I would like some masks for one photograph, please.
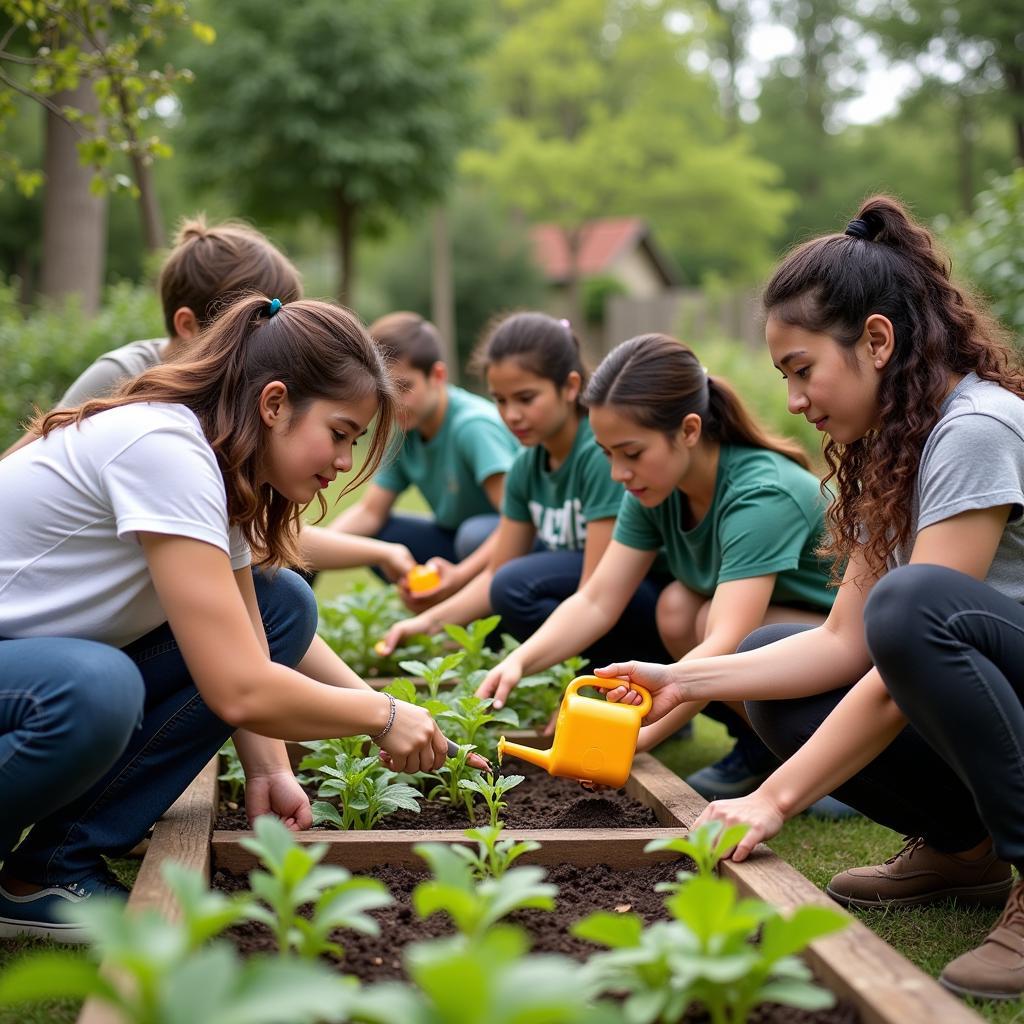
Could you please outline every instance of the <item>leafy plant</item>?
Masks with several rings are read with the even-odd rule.
[[[546,725],[558,709],[565,689],[572,680],[578,676],[589,662],[585,658],[577,656],[568,659],[542,673],[524,677],[511,692],[508,705],[514,708],[519,716],[521,726],[526,727]]]
[[[461,781],[481,778],[480,770],[467,765],[467,758],[475,748],[471,745],[462,745],[454,756],[448,757],[445,763],[437,772],[429,774],[425,778],[437,780],[437,784],[426,792],[427,800],[446,799],[453,807],[460,803],[465,807],[469,822],[473,824],[475,800],[474,790],[462,787]]]
[[[413,850],[429,864],[433,877],[417,885],[413,892],[413,905],[419,917],[426,918],[437,912],[446,912],[460,933],[476,940],[501,919],[516,910],[528,908],[552,910],[558,887],[542,881],[546,873],[543,868],[532,866],[512,868],[499,877],[491,877],[478,882],[474,876],[474,869],[466,858],[445,843],[416,844]]]
[[[705,875],[690,878],[665,902],[674,919],[645,928],[637,914],[594,913],[573,926],[572,932],[579,937],[610,947],[610,951],[593,957],[586,965],[592,992],[626,991],[625,1014],[633,1024],[675,1024],[694,1001],[707,1008],[712,1024],[743,1024],[757,1003],[775,1002],[807,1009],[824,1009],[834,1004],[834,995],[814,984],[810,970],[797,956],[811,941],[847,926],[846,916],[826,908],[802,907],[786,919],[768,904],[754,900],[739,900],[733,883]]]
[[[340,829],[371,829],[384,817],[400,809],[418,812],[421,794],[409,784],[395,781],[397,774],[383,766],[377,756],[358,757],[342,754],[337,757],[335,766],[324,765],[320,769],[321,774],[329,777],[318,788],[318,797],[332,796],[340,798],[341,812],[332,804],[322,800],[312,803],[314,823],[327,822]]]
[[[366,739],[362,736],[350,736],[302,742],[302,746],[311,751],[304,756],[297,767],[300,772],[318,772],[325,766],[334,766],[339,756],[343,755],[355,759],[362,755]]]
[[[454,847],[455,852],[469,863],[476,879],[499,878],[507,872],[516,859],[526,853],[540,848],[540,844],[534,840],[518,841],[511,839],[502,839],[503,825],[499,825],[467,830],[464,834],[478,843],[476,849],[459,845]]]
[[[398,678],[384,688],[384,692],[389,693],[397,699],[424,708],[433,716],[448,709],[449,705],[441,696],[435,697],[425,696],[412,680],[407,678]]]
[[[458,624],[447,624],[443,626],[444,632],[461,647],[465,655],[462,668],[469,672],[492,666],[496,661],[486,645],[487,638],[497,627],[500,621],[501,615],[493,615],[468,624],[468,629]]]
[[[241,840],[242,845],[257,855],[263,868],[250,873],[250,889],[266,906],[250,905],[247,917],[266,925],[274,934],[280,954],[287,955],[293,950],[303,958],[314,959],[325,951],[341,956],[343,948],[328,939],[331,931],[343,927],[374,935],[379,934],[378,924],[365,912],[391,903],[391,898],[381,883],[368,878],[354,878],[345,868],[319,865],[327,849],[327,844],[300,846],[286,827],[272,815],[258,817],[255,826],[256,837]],[[299,914],[299,909],[308,904],[314,904],[312,918],[308,920]]]
[[[493,707],[493,698],[479,698],[472,694],[456,696],[444,710],[437,713],[437,717],[452,725],[454,729],[448,731],[450,737],[461,743],[474,744],[478,743],[478,735],[485,727],[497,721],[507,726],[518,727],[520,718],[513,709],[506,707],[496,711]]]
[[[668,839],[653,840],[645,846],[644,852],[669,850],[688,856],[695,862],[698,877],[713,877],[718,863],[746,834],[749,829],[748,825],[737,825],[726,828],[721,821],[709,821],[697,829],[691,830],[687,836]],[[682,870],[677,873],[675,882],[660,883],[655,887],[659,891],[677,892],[685,881],[695,876],[693,872]]]
[[[227,798],[236,803],[240,800],[244,790],[246,779],[244,771],[232,740],[229,739],[219,751],[223,772],[218,776],[218,780],[225,784],[227,791]]]
[[[524,781],[524,776],[518,775],[500,775],[496,777],[491,774],[477,779],[465,779],[460,782],[460,787],[477,793],[483,797],[489,812],[490,825],[493,829],[499,824],[498,817],[501,810],[508,804],[501,799],[503,795]]]
[[[400,667],[411,675],[419,677],[426,681],[431,699],[437,699],[440,688],[442,682],[455,677],[454,669],[461,664],[465,657],[465,652],[460,651],[449,655],[432,658],[427,662],[412,660],[400,662]]]

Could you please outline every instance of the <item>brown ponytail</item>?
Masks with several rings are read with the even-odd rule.
[[[1024,398],[1024,374],[1003,330],[965,290],[950,283],[950,268],[929,232],[914,221],[897,199],[879,195],[864,202],[844,234],[825,235],[799,246],[786,257],[765,289],[763,300],[766,315],[811,332],[830,335],[842,348],[852,348],[860,338],[869,315],[882,314],[892,322],[896,347],[879,386],[880,428],[846,446],[829,439],[823,453],[830,470],[823,483],[835,480],[838,494],[828,513],[829,537],[823,553],[844,560],[867,538],[863,552],[872,573],[883,573],[894,550],[910,538],[912,497],[924,442],[938,419],[951,375],[972,372]]]
[[[694,412],[702,417],[702,436],[721,444],[742,445],[774,451],[806,468],[811,467],[807,455],[796,442],[768,433],[752,416],[731,386],[722,378],[708,375],[691,349],[677,340],[663,334],[647,334],[622,342],[607,355],[595,371],[582,399],[588,407],[614,405],[642,427],[674,436],[685,416]]]

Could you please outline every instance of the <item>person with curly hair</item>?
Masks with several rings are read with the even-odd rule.
[[[662,666],[629,661],[596,670],[656,691],[649,722],[694,699],[742,700],[756,732],[784,763],[755,792],[743,798],[712,802],[700,818],[751,826],[731,855],[739,861],[822,794],[830,793],[908,838],[905,847],[883,864],[841,871],[826,888],[835,901],[860,908],[920,905],[948,901],[1006,907],[986,941],[947,965],[939,981],[957,994],[996,999],[1018,999],[1024,992],[1024,882],[1014,882],[1011,867],[1024,870],[1024,371],[1005,334],[977,301],[950,281],[950,269],[930,236],[896,200],[882,196],[867,200],[844,232],[807,241],[786,257],[765,289],[766,338],[774,363],[787,381],[790,411],[813,422],[826,436],[824,453],[836,499],[829,511],[826,552],[845,567],[834,607],[822,626],[770,625],[751,633],[735,654]],[[608,697],[636,702],[637,695],[620,685]]]

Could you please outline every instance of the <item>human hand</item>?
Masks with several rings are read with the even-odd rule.
[[[429,713],[424,709],[410,703],[395,699],[395,718],[386,735],[379,742],[382,759],[393,771],[411,773],[436,771],[443,765],[448,754],[448,745],[446,739]]]
[[[744,797],[726,800],[716,800],[709,804],[693,824],[692,830],[709,821],[720,821],[727,828],[733,825],[744,824],[749,826],[747,833],[727,856],[738,862],[745,860],[758,843],[772,838],[780,831],[785,821],[785,816],[771,798],[762,792],[763,787]]]
[[[407,547],[398,543],[388,543],[386,554],[379,566],[389,580],[396,583],[403,579],[408,572],[417,564],[415,559]]]
[[[398,647],[411,637],[420,634],[431,634],[436,632],[436,628],[431,620],[421,615],[402,620],[391,626],[383,638],[374,645],[374,652],[381,657],[387,657]]]
[[[312,827],[312,814],[308,797],[290,770],[282,770],[271,773],[247,776],[245,787],[245,798],[246,812],[250,828],[260,815],[275,814],[292,832]]]
[[[489,671],[475,693],[478,698],[494,697],[493,708],[499,709],[504,706],[510,692],[518,683],[523,675],[523,668],[514,652]]]
[[[439,584],[431,590],[414,594],[410,589],[404,576],[397,582],[400,598],[409,610],[417,614],[437,604],[459,590],[465,582],[463,575],[458,566],[439,556],[434,556],[425,564],[436,569],[440,578]]]
[[[663,665],[643,662],[629,661],[595,669],[593,674],[598,677],[625,681],[620,685],[610,685],[606,693],[606,700],[639,705],[643,699],[639,693],[631,688],[634,684],[642,687],[651,693],[652,707],[643,720],[649,724],[657,721],[676,707],[682,700],[678,679],[679,668],[675,665]]]

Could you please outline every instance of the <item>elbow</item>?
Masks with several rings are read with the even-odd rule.
[[[234,729],[250,729],[256,731],[259,723],[265,723],[267,719],[266,709],[262,706],[264,702],[261,698],[261,689],[250,682],[224,685],[223,680],[220,686],[200,690],[203,699],[210,711],[225,723]]]

